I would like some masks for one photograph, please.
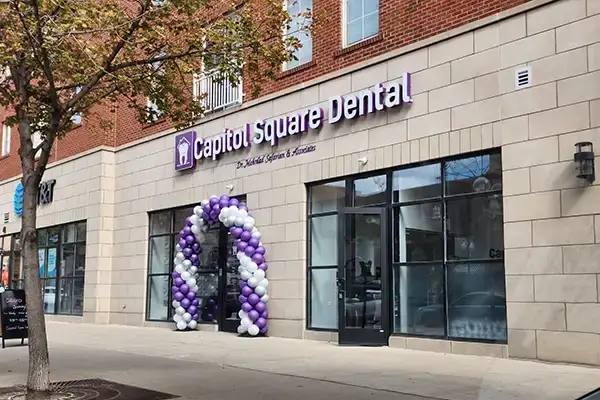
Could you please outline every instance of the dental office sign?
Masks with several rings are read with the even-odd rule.
[[[265,143],[276,146],[280,140],[290,136],[302,134],[311,130],[318,130],[326,123],[335,124],[345,120],[350,120],[407,103],[412,104],[410,74],[406,72],[402,77],[401,82],[392,82],[386,85],[379,83],[372,88],[356,94],[347,96],[334,96],[329,99],[327,113],[320,107],[312,107],[286,116],[246,123],[242,129],[235,131],[227,128],[219,135],[209,138],[197,137],[195,130],[176,135],[175,170],[180,171],[194,168],[196,162],[205,159],[217,160],[221,155],[249,148],[254,144],[259,145]]]

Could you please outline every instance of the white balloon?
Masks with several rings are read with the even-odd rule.
[[[245,219],[245,224],[249,224],[253,226],[255,225],[255,219],[253,217],[249,216],[248,215]]]
[[[247,268],[249,272],[253,273],[257,271],[258,270],[258,266],[255,262],[251,261],[248,265]]]
[[[236,257],[239,258],[237,259],[241,261],[242,259],[245,255],[243,252],[237,252],[236,255]]]
[[[265,277],[265,273],[263,270],[257,269],[257,270],[253,272],[253,276],[259,281],[262,281]]]
[[[182,252],[179,252],[176,254],[176,258],[183,261],[185,258],[184,254]]]
[[[178,301],[174,300],[173,300],[172,304],[173,308],[177,308],[180,307],[180,303]]]
[[[236,206],[232,206],[230,207],[229,208],[229,216],[237,216],[239,212],[239,208]]]
[[[260,301],[261,301],[266,304],[267,302],[268,304],[268,302],[270,298],[269,298],[268,294],[263,295],[260,299]]]
[[[229,216],[229,211],[230,213],[229,207],[226,207],[222,209],[221,210],[220,214],[224,216],[225,218]]]
[[[199,221],[199,219],[198,217],[195,213],[189,217],[190,219],[190,223],[191,221],[192,225],[197,225]]]
[[[185,322],[190,322],[192,319],[192,315],[190,313],[186,312],[187,313],[184,313],[182,317]]]
[[[207,232],[209,228],[208,224],[204,224],[206,225],[203,225],[201,229],[203,233],[204,232]]]
[[[225,225],[229,227],[233,225],[235,223],[236,219],[237,218],[233,215],[229,215],[225,223]]]
[[[263,236],[262,235],[257,229],[257,231],[252,233],[252,237],[258,239],[259,239]]]
[[[257,279],[253,277],[252,277],[247,280],[248,285],[252,288],[255,288],[259,283]]]
[[[182,307],[177,307],[175,311],[177,315],[181,315],[180,316],[184,314],[185,313],[185,309]]]
[[[201,217],[203,212],[203,210],[201,206],[195,206],[193,211],[196,216]]]
[[[218,216],[218,220],[223,223],[225,223],[226,219],[226,218],[221,212]]]
[[[206,223],[204,220],[205,219],[200,218],[198,222],[198,224],[201,228],[202,227],[207,224]]]
[[[186,280],[187,285],[191,287],[196,286],[196,279],[192,277],[190,279]]]
[[[180,330],[185,330],[187,326],[186,322],[182,320],[178,322],[177,323],[177,329]]]
[[[177,252],[181,252],[182,250],[181,246],[178,244],[175,246],[175,248]]]
[[[197,321],[193,320],[192,320],[188,322],[188,327],[191,329],[196,329],[198,324],[197,325]]]
[[[245,270],[240,273],[241,280],[247,280],[251,278],[252,276],[252,274],[247,270]]]
[[[183,263],[183,260],[176,258],[174,260],[174,264],[177,265],[179,265]]]
[[[246,255],[242,253],[243,255],[241,259],[240,260],[240,264],[247,268],[249,267],[249,266],[252,262],[251,258]]]
[[[241,325],[245,327],[249,327],[254,324],[253,323],[249,317],[246,317],[241,319]]]
[[[191,267],[192,264],[190,260],[184,260],[182,263],[183,267],[187,269]]]
[[[248,212],[246,210],[242,209],[240,209],[238,215],[243,218],[246,219],[247,216],[248,218]]]
[[[207,199],[201,201],[201,206],[203,206],[209,203],[209,200]]]
[[[199,244],[201,244],[205,243],[206,239],[205,234],[201,232],[199,232],[196,236],[196,238]]]
[[[197,293],[197,292],[199,289],[198,285],[194,285],[194,286],[190,288],[191,291],[195,293]]]
[[[200,234],[201,232],[201,227],[198,225],[192,225],[191,230],[192,233],[196,236]]]
[[[267,288],[269,283],[268,279],[265,278],[260,281],[259,281],[258,285],[263,287],[266,288]]]
[[[239,318],[241,319],[246,318],[248,317],[248,313],[244,312],[246,311],[240,310],[238,313]]]
[[[238,273],[240,273],[240,274],[244,271],[248,271],[246,270],[248,269],[243,266],[242,265],[238,266]]]
[[[181,275],[181,279],[182,279],[187,282],[191,277],[191,276],[190,272],[186,271],[184,271]]]
[[[252,336],[257,336],[260,331],[260,330],[257,325],[253,324],[249,327],[248,328],[248,333]]]
[[[266,288],[265,288],[261,286],[256,286],[258,287],[254,288],[254,291],[257,295],[262,296],[266,294]]]
[[[241,227],[244,225],[244,218],[240,216],[239,216],[235,218],[234,222],[236,226]]]
[[[249,231],[251,231],[254,227],[254,225],[252,224],[250,224],[246,222],[246,223],[243,224],[243,229]]]
[[[173,316],[173,320],[175,323],[179,323],[177,322],[182,321],[182,319],[181,315],[176,314]]]
[[[191,274],[196,274],[198,270],[198,267],[194,266],[191,266],[189,270]]]
[[[238,334],[242,334],[247,332],[247,328],[241,325],[239,325],[237,329]]]
[[[184,265],[176,265],[174,269],[175,271],[176,272],[180,274],[184,272],[185,270],[183,266]]]

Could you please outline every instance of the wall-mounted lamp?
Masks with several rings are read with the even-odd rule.
[[[225,186],[225,189],[229,191],[230,192],[232,192],[234,188],[234,185],[233,184],[229,184]]]
[[[358,163],[362,166],[366,165],[368,162],[368,158],[366,157],[362,157],[358,159]]]
[[[577,177],[585,180],[591,184],[595,179],[595,155],[593,149],[593,144],[590,142],[580,142],[575,144],[577,150],[574,156],[574,160],[577,164],[576,170],[577,172]]]

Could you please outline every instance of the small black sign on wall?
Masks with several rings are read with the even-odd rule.
[[[4,213],[4,224],[5,224],[9,223],[10,219],[10,213]]]
[[[24,339],[28,338],[28,333],[27,310],[25,292],[24,290],[5,290],[0,296],[0,314],[1,322],[2,344],[2,348],[5,348],[5,341],[13,339],[21,339],[21,344],[24,344]]]

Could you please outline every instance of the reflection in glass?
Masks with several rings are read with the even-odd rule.
[[[310,266],[334,266],[338,264],[338,218],[336,214],[331,216],[315,217],[311,218],[310,228],[311,230],[311,255]]]
[[[394,330],[398,333],[416,334],[434,336],[443,336],[445,332],[444,305],[444,277],[442,265],[422,265],[417,266],[401,266],[394,268]]]
[[[85,267],[86,248],[85,245],[79,244],[76,247],[76,252],[75,275],[84,275]]]
[[[323,213],[336,211],[343,207],[345,195],[345,185],[344,181],[338,181],[315,186],[310,188],[310,197],[309,201],[310,213],[313,214]]]
[[[197,297],[199,301],[198,307],[199,322],[205,322],[216,323],[218,319],[218,276],[215,274],[206,274],[198,274],[196,278],[199,289],[197,293]]]
[[[72,310],[73,292],[74,279],[61,279],[60,282],[59,310],[59,313],[66,314],[71,314]]]
[[[219,227],[214,227],[210,229],[205,233],[206,242],[201,245],[202,252],[199,257],[200,262],[199,269],[202,270],[217,270],[219,266],[218,264],[219,260]]]
[[[349,229],[349,235],[346,242],[348,249],[344,266],[345,272],[345,317],[346,327],[352,328],[381,329],[381,309],[382,297],[381,274],[382,269],[381,248],[381,215],[364,215],[352,214],[346,216]]]
[[[310,269],[310,296],[311,294],[310,303],[310,327],[324,329],[337,329],[338,326],[337,289],[336,281],[337,277],[337,269]]]
[[[150,238],[150,274],[169,273],[171,268],[171,264],[173,259],[170,254],[170,236],[162,236]]]
[[[452,264],[448,266],[448,310],[449,336],[457,338],[499,340],[506,341],[506,302],[504,268],[502,263]]]
[[[83,223],[78,223],[76,226],[76,240],[79,242],[85,242],[86,240],[86,233],[87,229],[86,222],[81,222]]]
[[[47,244],[48,238],[48,234],[47,230],[43,229],[39,230],[38,229],[37,236],[38,246],[46,246]]]
[[[479,156],[449,161],[445,163],[446,194],[450,195],[495,190],[499,190],[502,188],[501,183],[502,172],[500,154],[488,154]]]
[[[240,292],[239,282],[240,280],[238,269],[240,263],[236,255],[236,248],[233,243],[234,239],[232,235],[228,231],[227,238],[227,247],[226,270],[226,289],[225,293],[226,297],[225,304],[225,318],[233,320],[238,320],[239,318],[238,312],[240,311],[241,306],[238,300]]]
[[[72,276],[74,272],[75,266],[75,245],[63,245],[61,248],[61,269],[60,273],[61,277],[64,276]]]
[[[166,234],[171,232],[171,213],[167,211],[167,212],[154,213],[150,215],[150,235]]]
[[[441,168],[440,164],[431,164],[412,168],[395,171],[393,173],[392,195],[394,203],[402,203],[431,198],[441,197]]]
[[[71,224],[63,227],[62,232],[62,243],[72,243],[76,241],[77,234],[76,230],[76,226],[75,224]]]
[[[413,262],[436,261],[443,259],[443,234],[441,212],[441,203],[434,202],[394,208],[393,211],[393,250],[394,262]]]
[[[56,307],[56,279],[43,279],[42,282],[43,291],[44,311],[46,313],[55,313]]]
[[[167,320],[167,309],[170,305],[168,304],[169,278],[168,274],[163,276],[150,276],[149,281],[148,318],[154,320]]]
[[[74,281],[72,312],[73,315],[83,315],[84,291],[84,278],[75,278]]]
[[[187,208],[183,208],[175,210],[174,215],[174,225],[173,229],[177,232],[185,226],[186,220],[189,217],[193,214],[193,207],[185,207]]]
[[[387,179],[386,175],[382,175],[378,176],[370,177],[362,179],[358,179],[354,181],[353,196],[353,205],[359,207],[386,203],[386,197]]]
[[[498,194],[493,196],[464,198],[459,200],[448,200],[447,205],[447,247],[449,260],[474,259],[503,258],[504,243],[503,238],[503,217],[502,198]]]

